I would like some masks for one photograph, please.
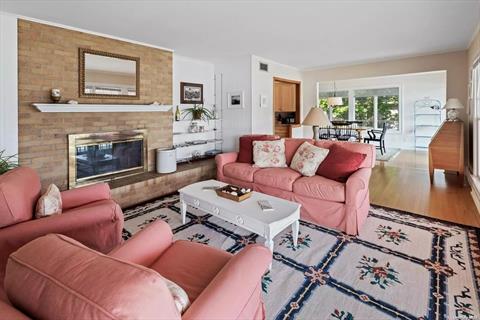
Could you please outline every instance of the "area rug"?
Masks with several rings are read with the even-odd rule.
[[[440,221],[390,209],[373,206],[360,235],[356,237],[303,221],[301,222],[298,247],[293,247],[290,227],[275,238],[272,270],[264,276],[262,284],[266,306],[266,319],[421,319],[479,319],[479,285],[480,257],[478,229]],[[205,244],[235,253],[242,249],[247,243],[263,242],[263,239],[240,228],[209,215],[205,215],[192,208],[188,208],[188,218],[186,224],[182,225],[178,205],[178,196],[174,195],[125,211],[125,224],[124,237],[127,238],[157,219],[161,219],[169,223],[173,230],[175,239],[184,239]]]
[[[390,148],[382,155],[380,151],[381,150],[376,150],[376,160],[379,161],[385,161],[385,162],[389,161],[393,159],[399,154],[401,150],[397,148]]]

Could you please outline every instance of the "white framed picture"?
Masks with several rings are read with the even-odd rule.
[[[236,91],[232,92],[229,92],[228,95],[227,100],[228,98],[228,108],[239,109],[244,108],[244,92],[242,91]]]

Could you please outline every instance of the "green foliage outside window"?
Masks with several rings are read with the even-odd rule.
[[[384,95],[382,96],[378,96],[378,109],[377,113],[378,119],[377,128],[382,128],[385,122],[387,126],[387,129],[394,130],[399,130],[399,95]],[[364,121],[363,126],[374,127],[374,96],[367,96],[365,97],[355,97],[355,119]],[[348,120],[349,109],[348,102],[348,98],[343,98],[345,105],[332,107],[332,112],[333,120]],[[329,108],[326,98],[319,98],[319,106],[329,115]]]
[[[386,123],[388,129],[395,130],[399,130],[399,95],[390,95],[388,96],[378,96],[377,107],[377,112],[378,120],[377,127],[382,128],[384,123]],[[355,116],[356,120],[363,120],[365,126],[374,127],[374,98],[372,95],[367,97],[357,97],[355,100]]]
[[[383,123],[386,123],[387,129],[395,130],[399,130],[399,95],[392,95],[390,96],[378,96],[378,127],[381,128],[383,127]]]
[[[348,104],[348,98],[343,98],[344,104],[345,105],[339,106],[333,106],[332,109],[332,114],[333,120],[348,120],[349,107]],[[327,115],[329,114],[329,107],[327,103],[327,99],[322,97],[319,101],[319,103],[320,107],[324,110]]]

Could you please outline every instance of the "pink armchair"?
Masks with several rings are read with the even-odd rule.
[[[259,245],[249,245],[235,255],[201,244],[182,240],[174,242],[170,227],[164,221],[156,221],[105,256],[96,253],[63,236],[49,235],[30,242],[9,257],[5,282],[6,291],[14,306],[0,302],[0,311],[22,319],[23,313],[15,313],[20,310],[33,319],[38,318],[95,318],[97,314],[108,313],[112,318],[139,319],[264,319],[265,315],[261,292],[261,278],[271,262],[272,254],[266,247]],[[180,316],[158,273],[181,286],[188,294],[191,304],[184,314]],[[74,255],[77,259],[68,259]],[[78,273],[70,272],[77,269]]]
[[[121,208],[111,199],[109,186],[103,183],[70,190],[62,192],[63,214],[38,219],[34,219],[34,210],[41,191],[40,179],[35,171],[26,167],[20,167],[0,176],[0,285],[3,283],[5,268],[9,255],[23,245],[36,238],[51,233],[63,234],[75,239],[89,247],[104,253],[108,252],[122,242],[123,216]],[[3,294],[0,288],[0,299]]]

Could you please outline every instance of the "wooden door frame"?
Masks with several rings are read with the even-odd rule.
[[[275,116],[276,111],[275,108],[275,82],[282,82],[286,83],[295,84],[296,88],[295,97],[296,112],[295,120],[295,124],[300,124],[301,118],[301,81],[299,80],[295,80],[278,77],[273,77],[272,85],[273,89],[272,99],[273,127],[273,134],[275,134],[276,117]],[[291,127],[289,131],[291,137]]]

